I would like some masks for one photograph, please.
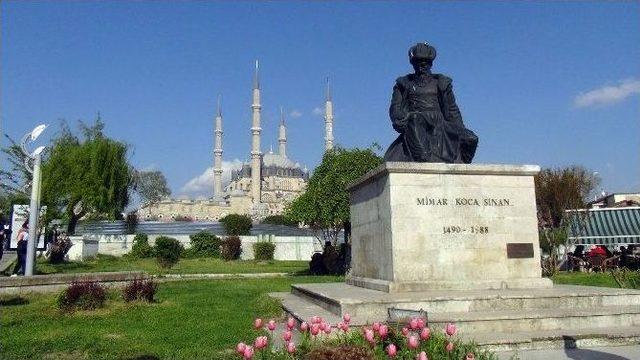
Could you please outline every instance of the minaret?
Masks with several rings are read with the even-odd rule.
[[[214,187],[213,196],[214,200],[219,200],[222,196],[222,152],[223,154],[222,145],[222,137],[223,133],[222,128],[222,116],[221,111],[220,96],[218,96],[217,107],[217,114],[215,120],[215,136],[214,159]]]
[[[287,143],[286,134],[286,129],[284,116],[282,106],[280,109],[280,115],[279,136],[278,140],[279,144],[279,155],[286,157],[286,141]]]
[[[252,137],[251,166],[252,179],[251,192],[254,204],[261,203],[261,159],[260,142],[261,124],[260,126],[261,116],[260,91],[259,84],[259,67],[258,60],[255,61],[255,71],[253,85],[253,99],[251,107],[252,109],[252,125],[251,129]]]
[[[329,82],[329,78],[327,78],[326,92],[325,113],[325,151],[333,149],[333,107],[330,90]]]

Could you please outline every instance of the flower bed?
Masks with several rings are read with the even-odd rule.
[[[402,327],[379,322],[358,328],[350,327],[350,316],[346,313],[339,324],[331,324],[316,316],[298,325],[294,318],[290,318],[283,324],[278,324],[273,320],[264,323],[262,319],[255,319],[254,328],[265,332],[249,343],[239,342],[235,349],[238,359],[273,359],[344,360],[389,359],[417,360],[438,359],[483,360],[496,359],[495,355],[489,352],[479,350],[475,344],[462,342],[456,335],[457,331],[456,326],[450,323],[441,331],[431,330],[423,318],[412,318]],[[277,333],[281,340],[276,338]]]

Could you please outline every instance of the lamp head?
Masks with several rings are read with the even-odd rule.
[[[35,149],[31,155],[32,157],[36,157],[36,156],[40,155],[45,148],[45,146],[39,146],[39,147]]]
[[[30,136],[31,140],[31,141],[35,141],[44,130],[46,129],[47,125],[45,124],[40,124],[33,129]]]

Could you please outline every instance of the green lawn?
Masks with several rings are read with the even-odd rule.
[[[220,273],[236,274],[241,273],[267,273],[276,272],[300,274],[308,270],[308,261],[278,261],[260,262],[251,260],[245,261],[224,261],[220,259],[209,258],[181,259],[172,269],[161,269],[154,258],[144,259],[134,259],[126,257],[119,257],[100,255],[95,258],[82,262],[70,262],[62,264],[51,265],[44,261],[39,261],[37,265],[37,272],[41,274],[62,273],[97,272],[120,271],[132,271],[137,270],[155,274],[163,273],[170,274]]]
[[[620,287],[613,277],[609,272],[602,273],[602,272],[593,273],[579,272],[560,272],[551,278],[555,284],[566,284],[590,286],[611,287],[616,288]],[[636,280],[640,274],[635,273]],[[634,274],[633,272],[628,274]]]
[[[304,276],[266,279],[210,280],[200,280],[160,283],[157,295],[158,303],[126,305],[114,292],[103,309],[65,314],[58,312],[55,307],[55,294],[34,294],[21,298],[0,296],[0,359],[223,359],[228,357],[226,351],[232,348],[240,341],[255,338],[256,334],[252,329],[252,321],[257,316],[268,317],[280,314],[279,303],[267,296],[267,292],[288,291],[291,283],[328,282],[344,281],[341,277],[310,277]]]

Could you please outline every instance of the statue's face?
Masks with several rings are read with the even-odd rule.
[[[427,74],[431,73],[432,61],[425,59],[421,59],[417,60],[412,63],[415,73],[419,75],[422,74]]]

